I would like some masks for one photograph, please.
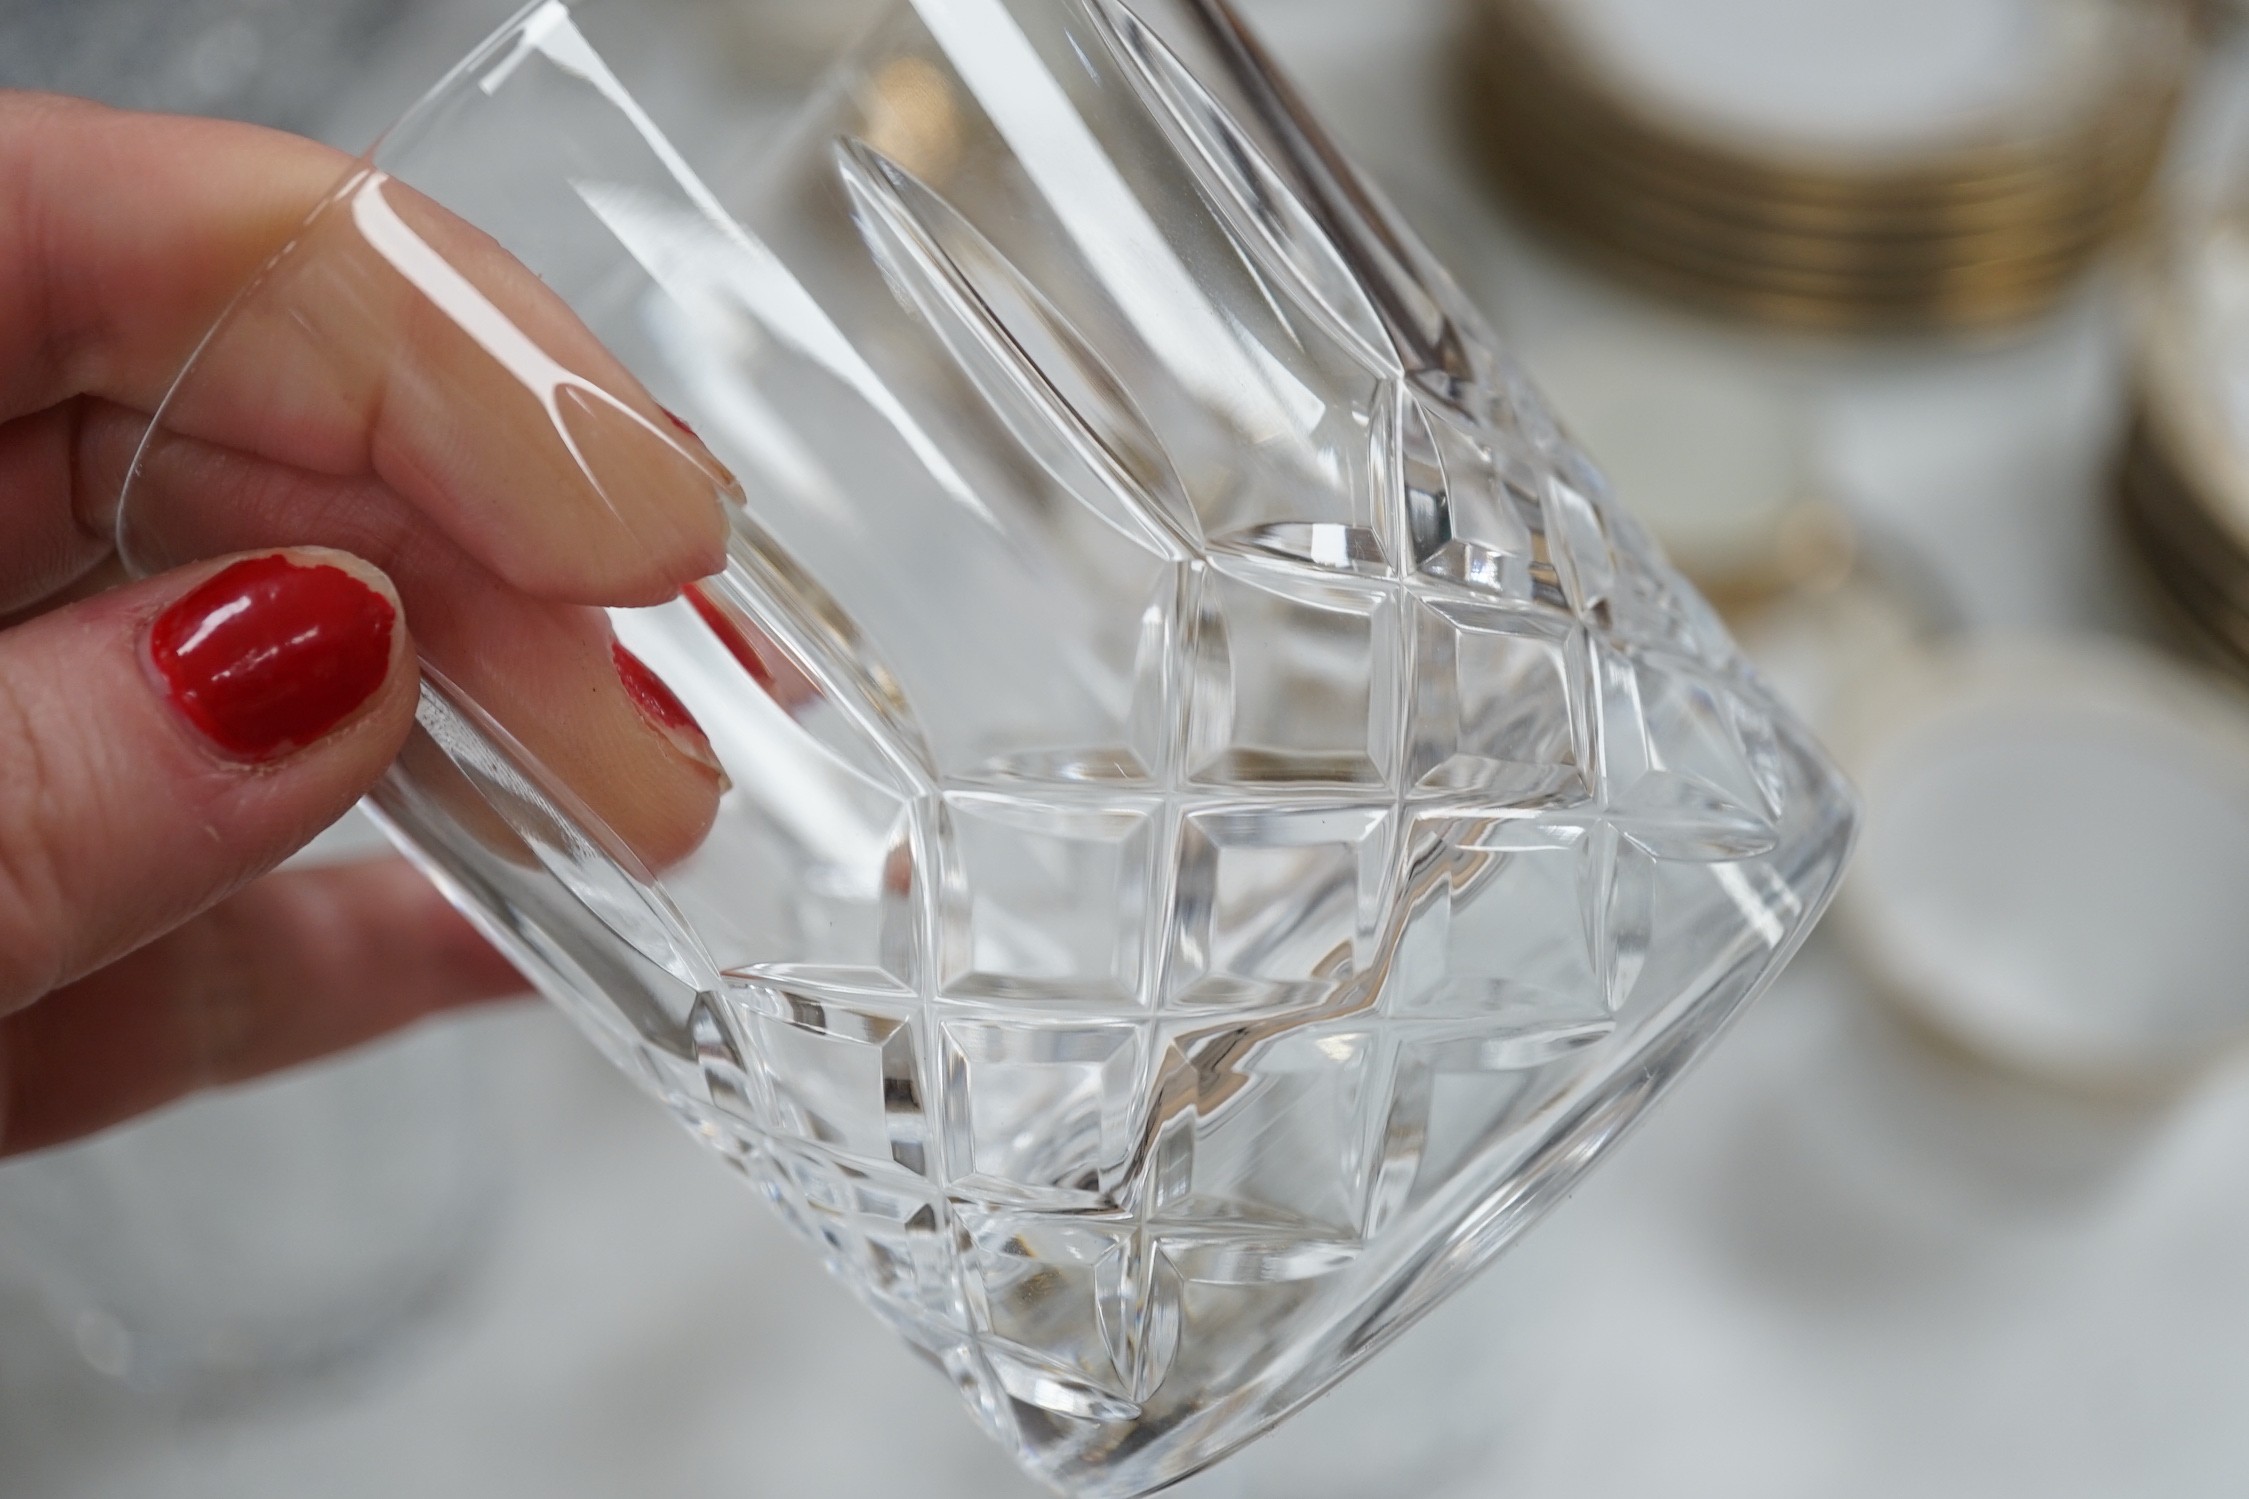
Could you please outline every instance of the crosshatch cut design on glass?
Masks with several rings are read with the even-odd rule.
[[[341,242],[522,370],[515,330],[396,209],[410,187],[512,250],[741,477],[728,569],[676,601],[603,621],[686,703],[728,774],[713,822],[691,851],[655,857],[610,823],[564,754],[572,725],[534,722],[433,644],[420,733],[376,802],[402,841],[590,1033],[757,1187],[865,1302],[951,1377],[990,1433],[1054,1486],[1095,1499],[1151,1493],[1226,1454],[1323,1390],[1477,1269],[1553,1201],[1787,960],[1826,905],[1851,841],[1852,795],[1556,425],[1475,310],[1318,127],[1222,0],[911,0],[896,7],[756,168],[661,130],[599,45],[630,5],[531,8],[408,117],[233,316],[316,295]],[[127,551],[160,560],[191,545],[129,494]],[[166,411],[181,409],[229,347],[223,327]]]

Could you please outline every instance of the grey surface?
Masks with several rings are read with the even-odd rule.
[[[76,94],[139,109],[229,116],[297,130],[316,128],[356,73],[385,41],[414,0],[89,0],[0,0],[0,86]]]

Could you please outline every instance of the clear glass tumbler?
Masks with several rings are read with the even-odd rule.
[[[781,140],[761,147],[606,59],[648,19],[627,0],[548,0],[471,56],[354,171],[205,344],[149,436],[123,509],[122,546],[145,569],[281,543],[348,546],[391,570],[427,668],[420,733],[374,801],[400,839],[589,1032],[744,1174],[1036,1475],[1092,1499],[1145,1494],[1200,1470],[1314,1397],[1460,1284],[1557,1198],[1775,972],[1826,906],[1852,839],[1853,796],[1563,434],[1446,275],[1328,140],[1222,0],[913,0],[893,6]],[[697,545],[650,496],[690,488],[725,509],[725,569],[681,591],[650,580]],[[613,749],[655,730],[674,753],[623,771]],[[613,564],[588,596],[586,549]]]

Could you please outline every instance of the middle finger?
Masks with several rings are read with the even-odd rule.
[[[80,478],[75,460],[84,402],[70,401],[0,426],[0,618],[18,613],[45,602],[86,575],[113,551],[109,533],[82,522],[83,506],[58,502],[72,494]]]

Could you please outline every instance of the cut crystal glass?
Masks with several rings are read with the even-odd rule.
[[[752,153],[721,117],[630,74],[636,7],[553,2],[531,9],[464,64],[357,169],[213,335],[151,431],[123,509],[122,546],[142,569],[278,543],[352,546],[391,570],[427,666],[420,730],[374,802],[400,840],[587,1031],[756,1187],[1037,1476],[1093,1499],[1151,1493],[1222,1457],[1319,1393],[1444,1297],[1554,1201],[1785,962],[1827,904],[1852,839],[1853,796],[1563,434],[1474,309],[1322,132],[1223,0],[911,0],[892,9],[779,142]],[[701,483],[728,504],[728,566],[670,601],[542,594],[537,543],[604,505],[631,573],[635,487],[655,474]],[[571,675],[613,633],[698,723],[726,777],[682,818],[677,767],[606,775],[614,687]],[[240,450],[292,464],[287,480],[213,484]],[[288,446],[332,398],[345,440]],[[494,240],[544,284],[513,283]],[[660,401],[702,438],[648,418]]]

